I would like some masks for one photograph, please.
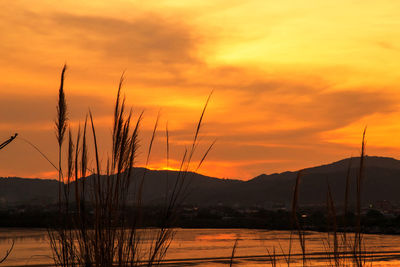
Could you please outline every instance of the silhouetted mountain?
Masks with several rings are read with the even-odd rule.
[[[0,205],[4,205],[8,203],[15,204],[48,204],[53,202],[57,199],[58,193],[58,181],[54,180],[39,179],[25,178],[10,177],[6,178],[0,178]]]
[[[360,157],[352,157],[329,164],[305,169],[301,171],[301,181],[299,193],[299,203],[305,205],[325,205],[326,201],[328,184],[330,185],[335,202],[339,205],[343,203],[346,185],[347,172],[350,166],[349,187],[349,192],[351,203],[353,203],[356,196],[356,181],[359,171]],[[392,158],[382,157],[373,157],[367,156],[365,159],[364,177],[362,185],[362,198],[363,204],[372,203],[383,200],[387,200],[393,203],[400,203],[400,194],[397,192],[400,187],[400,161]],[[257,199],[261,200],[261,197],[264,193],[264,201],[282,202],[288,205],[291,200],[297,174],[297,172],[284,172],[284,173],[268,175],[261,175],[247,182],[254,185],[249,187],[249,192],[253,192],[254,202]]]
[[[263,174],[247,181],[214,178],[194,173],[188,173],[185,181],[185,203],[201,206],[217,205],[219,204],[231,206],[251,206],[258,205],[268,208],[278,204],[287,206],[291,203],[297,172],[284,172],[267,175]],[[359,170],[360,159],[356,157],[342,160],[329,164],[302,170],[299,198],[300,205],[325,205],[328,182],[331,188],[335,202],[339,205],[343,202],[346,183],[347,170],[351,165],[349,186],[352,204],[354,200],[356,190],[355,183]],[[362,199],[364,204],[387,200],[395,204],[400,203],[400,161],[392,158],[376,157],[366,157],[364,171],[365,175],[362,187]],[[57,199],[58,182],[53,180],[12,178],[0,178],[0,204],[4,205],[11,204],[32,204],[55,203]],[[167,188],[171,189],[176,182],[178,172],[172,171],[147,170],[143,190],[143,201],[147,204],[162,204],[165,200]],[[142,177],[145,169],[141,168],[135,168],[135,177]],[[92,177],[88,177],[89,182]]]

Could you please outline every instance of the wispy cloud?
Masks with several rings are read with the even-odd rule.
[[[141,133],[142,148],[146,146],[157,112],[161,109],[160,125],[170,122],[171,160],[178,161],[185,147],[189,144],[204,101],[210,91],[215,90],[204,120],[200,150],[216,137],[217,143],[203,169],[211,175],[230,176],[249,178],[260,173],[300,168],[341,158],[353,153],[355,142],[342,137],[348,135],[357,136],[359,125],[367,121],[369,125],[380,122],[385,118],[398,119],[397,63],[396,32],[388,33],[389,29],[372,28],[369,34],[351,13],[343,12],[343,23],[327,10],[335,7],[318,4],[312,10],[296,2],[294,7],[257,1],[252,2],[224,0],[206,4],[202,1],[190,3],[149,1],[143,4],[121,1],[112,6],[105,2],[99,4],[64,1],[59,8],[40,0],[34,6],[21,1],[0,4],[0,64],[0,138],[16,131],[37,144],[51,157],[56,155],[52,143],[57,88],[60,68],[65,61],[70,65],[66,81],[66,90],[71,122],[74,130],[90,108],[94,111],[103,156],[106,157],[107,138],[110,132],[109,125],[117,82],[122,72],[126,69],[124,90],[128,104],[133,106],[136,114],[145,108],[145,118]],[[0,168],[5,174],[28,175],[32,173],[51,173],[51,168],[24,145],[18,142],[0,154]],[[154,164],[162,166],[165,155],[165,140],[161,132],[154,145]],[[365,8],[372,16],[359,18],[370,26],[376,18],[397,25],[393,17],[384,17],[370,4]],[[393,133],[381,127],[378,135],[393,139]],[[389,151],[386,144],[384,149],[376,145],[373,151],[377,153]],[[19,164],[22,156],[25,163],[22,169]],[[355,6],[348,4],[349,10]]]

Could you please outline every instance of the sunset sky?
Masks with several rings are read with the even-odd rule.
[[[213,92],[204,120],[197,160],[213,140],[217,141],[200,172],[211,176],[230,178],[249,179],[260,174],[300,169],[358,155],[363,128],[367,126],[367,154],[400,158],[400,2],[396,0],[378,1],[367,0],[303,1],[290,0],[272,1],[201,0],[195,1],[132,1],[125,0],[103,1],[26,1],[17,0],[0,2],[0,137],[3,141],[16,132],[21,136],[0,153],[0,176],[55,178],[56,172],[23,138],[38,146],[52,161],[57,162],[57,146],[54,129],[60,73],[64,63],[68,64],[65,85],[71,127],[75,133],[90,107],[95,117],[103,163],[108,155],[113,106],[120,75],[125,72],[124,94],[136,117],[144,109],[144,118],[140,136],[142,148],[136,165],[143,166],[152,128],[160,110],[159,130],[149,167],[161,169],[166,167],[165,125],[168,120],[171,146],[171,167],[176,168],[186,146],[190,144],[203,107],[209,94]]]

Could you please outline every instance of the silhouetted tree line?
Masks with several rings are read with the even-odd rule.
[[[292,230],[291,212],[284,210],[278,210],[254,209],[249,211],[236,209],[231,207],[218,206],[216,207],[201,208],[185,207],[181,208],[178,212],[178,218],[174,223],[173,227],[194,228],[247,228],[277,230]],[[51,226],[58,214],[57,208],[50,208],[17,206],[14,209],[0,212],[0,227],[32,227],[45,228]],[[400,234],[400,216],[388,216],[381,213],[380,211],[371,209],[364,214],[361,218],[362,231],[368,233],[377,233]],[[326,217],[326,212],[320,209],[312,210],[301,210],[297,213],[298,219],[305,230],[309,230],[325,232],[330,230],[330,218]],[[163,215],[163,211],[162,207],[154,206],[142,207],[143,214],[143,218],[140,223],[140,227],[157,227],[162,221]],[[355,213],[349,212],[346,216],[338,215],[336,219],[337,223],[338,231],[354,231],[353,226],[356,220]],[[130,215],[133,208],[126,211],[126,220],[134,219]],[[92,216],[91,210],[88,208],[87,217]]]

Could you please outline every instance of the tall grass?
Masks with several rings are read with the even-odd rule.
[[[14,140],[18,135],[16,132],[15,134],[8,139],[2,143],[0,145],[0,150],[4,148]]]
[[[363,238],[361,226],[361,207],[362,199],[361,201],[362,193],[362,185],[364,178],[365,151],[366,140],[365,139],[366,131],[366,127],[363,132],[361,148],[360,163],[359,169],[356,181],[356,188],[357,192],[356,199],[356,229],[354,237],[354,256],[355,264],[360,267],[365,265],[365,257],[363,257]]]
[[[14,140],[18,135],[16,132],[15,134],[5,141],[0,144],[0,150],[4,148]],[[10,247],[5,253],[5,255],[1,258],[0,259],[0,263],[4,262],[8,257],[13,249],[14,245],[14,241],[13,241],[11,246]]]
[[[355,214],[356,221],[354,227],[354,232],[351,237],[347,232],[347,226],[350,226],[347,217],[349,213],[350,186],[352,165],[352,160],[350,159],[346,174],[342,223],[344,227],[344,232],[338,232],[338,217],[332,192],[329,182],[327,182],[327,196],[326,200],[327,214],[327,238],[323,242],[327,261],[326,265],[338,267],[345,266],[355,266],[360,267],[373,265],[367,260],[368,256],[365,251],[365,243],[363,237],[363,231],[361,223],[362,190],[362,186],[365,174],[366,129],[364,129],[362,137],[360,157],[360,164],[355,179],[356,188],[355,197]],[[306,258],[310,255],[307,251],[306,246],[306,233],[300,221],[298,212],[300,184],[302,175],[302,171],[298,171],[293,191],[292,206],[292,229],[289,240],[288,249],[286,253],[280,243],[281,254],[277,255],[274,248],[272,253],[267,249],[267,256],[270,266],[277,266],[279,262],[278,258],[283,258],[285,265],[289,267],[293,261],[293,256],[301,256],[301,262],[302,266],[312,265],[311,259]],[[299,246],[301,250],[301,254],[292,255],[292,245],[294,233],[299,241]]]
[[[12,241],[12,243],[9,249],[7,250],[2,258],[0,258],[0,264],[4,262],[8,257],[11,253],[14,247],[14,241]]]
[[[158,265],[165,256],[175,232],[172,227],[176,215],[176,211],[183,199],[189,182],[187,176],[192,158],[198,145],[198,137],[209,98],[201,114],[190,150],[186,150],[181,161],[181,166],[171,191],[167,191],[163,216],[160,218],[158,228],[147,231],[140,228],[143,219],[142,206],[143,187],[147,171],[139,175],[134,168],[134,164],[137,158],[140,125],[142,120],[142,112],[134,122],[132,110],[126,111],[125,98],[121,96],[123,77],[121,77],[118,87],[114,109],[111,154],[107,159],[105,166],[100,163],[98,144],[93,116],[90,110],[83,126],[79,128],[74,139],[72,131],[67,124],[67,107],[63,90],[65,66],[62,71],[57,110],[56,133],[59,149],[59,180],[63,182],[61,153],[66,131],[68,128],[68,136],[67,175],[63,192],[59,192],[60,220],[56,228],[50,230],[49,235],[54,261],[57,266],[133,266],[144,265],[149,266]],[[88,162],[88,136],[90,130],[93,142],[94,166],[91,176],[87,178]],[[157,118],[147,151],[146,166],[149,161],[158,126]],[[167,161],[169,157],[169,133],[166,127],[167,145]],[[199,167],[213,145],[212,143],[199,162]]]
[[[306,254],[306,241],[305,232],[299,220],[297,214],[298,202],[299,188],[302,174],[300,170],[297,174],[295,186],[293,195],[292,206],[292,217],[293,227],[297,230],[297,234],[302,253],[302,260],[303,266],[305,266],[307,261]]]
[[[64,65],[61,74],[61,80],[59,89],[59,93],[57,109],[57,118],[55,122],[56,137],[58,144],[58,159],[59,157],[58,165],[58,169],[59,193],[58,191],[59,199],[59,203],[61,206],[61,182],[63,182],[62,164],[62,153],[61,149],[64,141],[65,132],[67,128],[67,108],[64,91],[64,77],[66,69],[66,65]]]
[[[356,221],[354,235],[352,239],[348,237],[346,228],[348,224],[346,217],[348,214],[349,199],[350,191],[351,159],[347,169],[344,199],[343,218],[343,224],[345,228],[343,232],[338,232],[337,223],[337,214],[335,204],[330,186],[328,181],[327,188],[327,216],[329,226],[325,249],[331,266],[339,267],[340,266],[356,266],[360,267],[368,265],[372,265],[373,264],[367,261],[367,256],[365,253],[365,245],[363,239],[363,233],[361,225],[362,185],[364,179],[365,165],[366,129],[365,127],[362,137],[360,157],[360,164],[357,172],[356,181],[356,193],[355,197],[356,217]]]

